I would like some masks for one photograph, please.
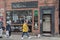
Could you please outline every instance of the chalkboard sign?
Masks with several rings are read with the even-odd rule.
[[[22,2],[12,3],[12,7],[13,9],[18,8],[37,8],[38,6],[38,1],[32,1],[30,2]]]

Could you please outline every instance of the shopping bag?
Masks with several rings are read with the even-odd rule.
[[[9,31],[6,31],[6,37],[9,37]]]

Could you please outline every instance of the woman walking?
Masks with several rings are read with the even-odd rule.
[[[22,33],[23,31],[22,38],[21,38],[22,40],[24,35],[25,35],[30,38],[32,37],[29,37],[28,30],[29,30],[27,22],[28,23],[27,19],[26,21],[25,19],[23,26],[23,30]]]

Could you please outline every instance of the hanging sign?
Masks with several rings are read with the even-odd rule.
[[[35,10],[34,12],[34,16],[38,16],[38,10]]]

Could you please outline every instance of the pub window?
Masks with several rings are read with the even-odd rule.
[[[24,21],[26,19],[28,20],[28,26],[32,26],[31,24],[32,24],[32,10],[21,10],[21,11],[18,11],[19,10],[7,11],[7,13],[6,13],[6,21],[8,21],[11,20],[11,25],[15,27],[12,27],[13,29],[19,29],[19,30],[22,31],[20,30],[22,26],[22,25],[24,23]],[[14,25],[13,25],[14,24]],[[20,28],[20,29],[19,28]]]
[[[25,19],[29,20],[28,21],[28,24],[31,24],[32,22],[32,11],[31,10],[27,11],[23,10],[24,11],[11,11],[7,12],[6,16],[7,15],[6,19],[7,17],[6,21],[7,19],[7,21],[10,20],[12,21],[12,25],[13,23],[18,24],[23,24]],[[20,21],[19,22],[19,23],[16,22]]]

